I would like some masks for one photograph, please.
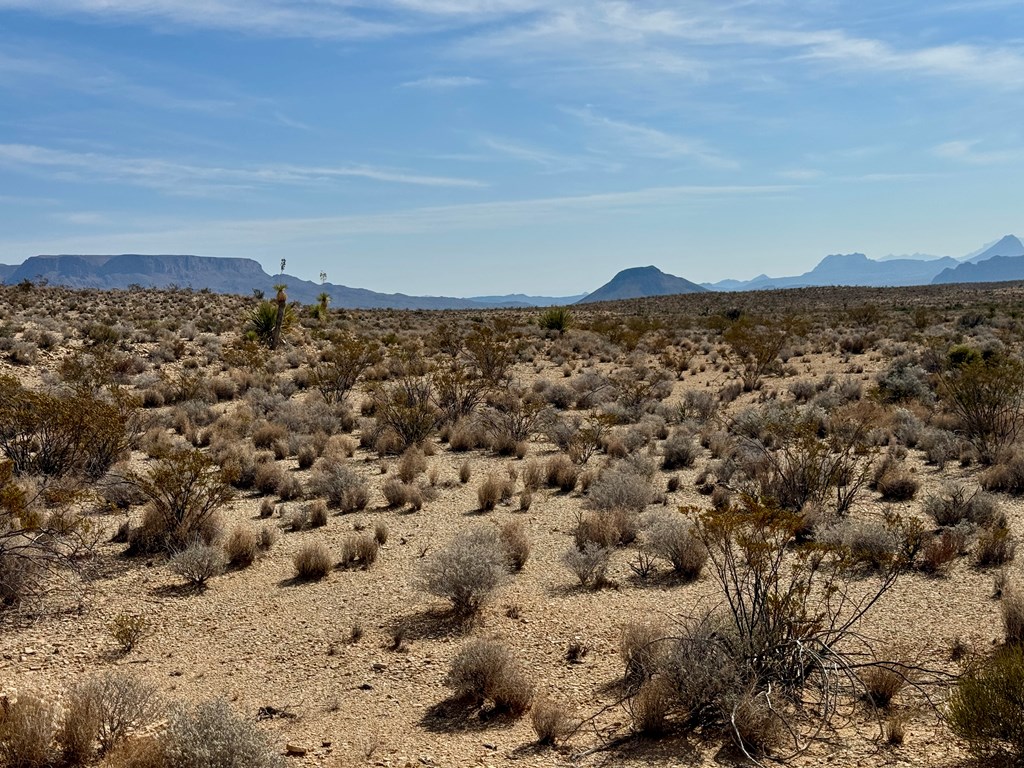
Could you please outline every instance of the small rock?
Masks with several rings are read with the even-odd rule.
[[[379,672],[383,671],[387,669],[387,665],[385,663],[377,662],[372,664],[372,670]]]
[[[363,683],[358,686],[359,691],[360,690],[366,691],[373,690],[373,686],[371,684],[367,683]]]
[[[286,754],[290,756],[304,756],[309,752],[306,748],[296,745],[290,743],[286,745],[285,750]]]
[[[332,746],[332,741],[328,740],[322,740],[321,744],[323,748],[328,748]]]

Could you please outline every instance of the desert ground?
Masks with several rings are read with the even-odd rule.
[[[13,766],[307,765],[312,766],[657,766],[733,764],[967,766],[986,750],[951,724],[950,705],[960,678],[1024,635],[1024,605],[1013,547],[1024,523],[1020,352],[1024,285],[1008,284],[892,289],[808,289],[740,294],[694,294],[570,308],[449,312],[345,310],[183,290],[88,291],[26,284],[0,288],[0,759]],[[202,740],[201,702],[216,700],[251,751],[229,763],[188,757],[187,722]],[[145,704],[107,729],[83,702],[98,681],[118,682]],[[273,325],[284,306],[276,349]]]

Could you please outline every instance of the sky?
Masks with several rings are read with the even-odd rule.
[[[461,296],[523,292],[557,297],[594,290],[622,268],[650,265],[697,282],[803,273],[829,253],[964,255],[1008,233],[1024,234],[1024,4],[1017,0],[721,0],[102,0],[0,0],[0,263],[15,264],[40,253],[183,253],[254,258],[275,274],[283,257],[291,275],[380,291]]]

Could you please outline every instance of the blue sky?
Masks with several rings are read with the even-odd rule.
[[[860,251],[872,257],[913,252],[959,256],[1024,225],[1024,4],[1018,0],[666,2],[639,0],[0,0],[0,263],[18,263],[36,253],[189,253],[257,258],[272,273],[281,257],[301,277],[391,292],[460,295],[520,292],[561,295],[593,290],[621,268],[650,264],[695,281],[803,273],[828,253]]]

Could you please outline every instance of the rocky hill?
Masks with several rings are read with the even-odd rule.
[[[578,303],[591,303],[595,302],[690,293],[704,292],[708,289],[682,278],[664,272],[653,266],[626,269],[619,272],[607,283],[583,298]]]

